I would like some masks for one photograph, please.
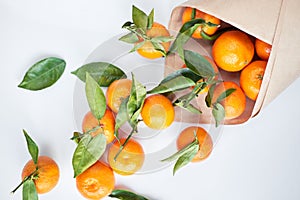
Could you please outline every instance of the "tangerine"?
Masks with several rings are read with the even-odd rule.
[[[272,47],[273,46],[256,38],[255,43],[255,49],[258,56],[263,60],[268,60],[271,52]]]
[[[180,150],[182,149],[193,142],[195,138],[195,133],[196,135],[200,146],[199,150],[195,156],[192,160],[192,162],[198,162],[207,158],[211,153],[213,148],[213,144],[211,136],[210,136],[204,128],[195,126],[191,126],[184,129],[180,134],[177,139],[177,149]]]
[[[186,7],[183,12],[182,17],[182,24],[183,24],[193,19],[197,19],[201,18],[201,19],[205,20],[206,23],[212,23],[218,25],[218,26],[210,26],[206,24],[202,25],[201,25],[196,29],[192,35],[192,37],[198,39],[202,38],[201,33],[202,31],[209,35],[213,35],[216,32],[221,22],[220,19],[217,18],[213,16],[203,12],[197,9],[189,7]]]
[[[87,132],[97,127],[99,128],[95,130],[90,133],[93,136],[100,134],[100,133],[105,135],[106,137],[107,143],[109,143],[113,141],[115,137],[114,135],[115,125],[115,121],[114,116],[111,110],[107,108],[103,117],[99,120],[97,120],[94,116],[91,111],[87,112],[83,119],[82,124],[82,126],[83,132]]]
[[[164,56],[164,54],[160,51],[155,49],[155,48],[150,40],[146,40],[144,44],[136,50],[142,56],[149,59],[154,59],[159,58]],[[146,31],[146,37],[147,35],[150,39],[156,37],[169,37],[170,35],[169,31],[161,24],[156,22],[154,22],[152,26],[149,30]],[[168,51],[170,46],[170,42],[162,42],[161,44],[163,47],[165,52],[167,52]],[[143,41],[142,39],[138,42],[142,42]],[[138,44],[137,42],[136,46]]]
[[[123,100],[129,96],[131,91],[132,81],[129,79],[119,79],[112,82],[107,89],[106,94],[106,95],[107,104],[111,110],[115,113],[117,113],[121,104]]]
[[[252,100],[256,100],[261,87],[262,81],[266,67],[267,63],[267,61],[258,60],[251,63],[242,70],[240,77],[240,84],[246,96]]]
[[[254,46],[251,40],[246,33],[241,31],[235,30],[233,31],[228,31],[222,34],[217,38],[212,47],[212,54],[213,58],[217,65],[219,67],[226,71],[233,72],[239,71],[243,69],[247,65],[251,62],[254,55]]]
[[[105,164],[99,161],[95,163],[90,167],[78,176],[76,178],[76,185],[78,190],[81,194],[83,196],[88,199],[101,199],[105,197],[111,193],[114,188],[115,184],[115,177],[113,172],[111,168]]]
[[[224,99],[220,101],[221,105],[224,107],[225,111],[225,119],[232,119],[240,116],[244,111],[246,107],[246,97],[244,93],[240,87],[234,82],[230,81],[226,81],[222,83],[218,85],[217,85],[214,91],[212,99],[212,103],[215,103],[220,95],[224,92],[229,89],[235,89],[235,91],[233,92],[228,96]]]
[[[171,101],[166,97],[160,94],[155,94],[150,96],[149,96],[145,99],[144,104],[141,111],[141,116],[143,120],[144,123],[149,127],[153,129],[162,129],[166,128],[170,126],[174,120],[175,115],[175,111]]]
[[[34,183],[38,194],[41,194],[46,193],[52,190],[57,184],[59,180],[60,175],[59,168],[56,162],[51,158],[47,156],[40,156],[38,157],[37,168],[38,168],[37,175],[38,175],[36,179],[34,179]],[[23,169],[22,174],[22,179],[23,181],[25,177],[29,176],[36,170],[36,166],[32,159],[26,163],[26,164]]]
[[[126,140],[126,138],[121,138],[120,141],[115,141],[111,146],[108,151],[108,161],[113,170],[117,173],[121,175],[131,175],[138,171],[143,165],[145,157],[144,151],[142,147],[137,141],[133,139],[129,139],[127,143],[122,150],[115,160],[115,158],[118,153],[120,149],[121,144],[123,145]]]

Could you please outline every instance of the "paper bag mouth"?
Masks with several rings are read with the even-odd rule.
[[[254,116],[283,90],[287,86],[300,75],[300,64],[298,56],[292,53],[294,57],[289,59],[288,63],[292,63],[298,67],[285,69],[284,66],[288,67],[284,60],[287,55],[286,49],[288,49],[291,42],[285,29],[288,17],[294,16],[292,22],[300,25],[296,17],[295,5],[300,6],[300,2],[296,2],[296,0],[289,1],[276,0],[271,2],[262,0],[256,3],[252,1],[247,2],[236,0],[229,0],[225,2],[206,0],[190,0],[178,6],[173,9],[169,23],[169,29],[178,32],[182,25],[181,18],[184,8],[189,7],[195,8],[218,18],[223,22],[222,26],[232,26],[237,28],[253,37],[252,39],[257,38],[266,42],[272,45],[272,51],[266,69],[260,91],[256,102],[247,98],[247,107],[245,112],[238,118],[225,121],[225,124],[239,124],[244,122]],[[182,64],[176,56],[171,56],[166,58],[166,75],[168,72],[167,68],[172,67],[176,69]],[[237,72],[235,75],[221,70],[222,80],[232,80],[239,83]],[[299,28],[292,32],[295,37],[297,43],[292,46],[300,47],[299,37],[295,35],[300,33]],[[203,43],[200,38],[199,41],[211,55],[210,44]],[[290,75],[284,77],[283,74]],[[192,118],[187,115],[187,119]],[[190,48],[195,48],[191,46]]]

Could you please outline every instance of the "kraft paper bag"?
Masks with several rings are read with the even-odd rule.
[[[229,120],[225,120],[224,124],[240,124],[259,113],[259,111],[267,105],[296,79],[300,76],[300,16],[298,9],[300,6],[300,0],[254,0],[250,1],[230,0],[190,0],[174,8],[171,15],[168,28],[174,32],[178,32],[182,25],[181,19],[182,13],[185,7],[192,7],[214,16],[224,21],[221,26],[233,26],[247,33],[254,38],[258,38],[272,45],[272,51],[266,69],[258,98],[254,101],[247,99],[247,107],[244,113],[240,117]],[[211,110],[205,106],[204,95],[200,95],[195,102],[200,107],[203,112],[202,116],[197,116],[182,110],[181,110],[176,118],[187,122],[212,123]],[[211,56],[211,48],[212,42],[200,40],[195,42],[192,38],[185,46],[188,49],[196,51],[203,55],[208,54]],[[183,62],[177,55],[171,55],[166,58],[165,73],[167,74],[181,67]],[[239,84],[239,73],[229,73],[221,70],[220,73],[223,80],[232,80]],[[198,41],[201,45],[202,49],[197,44]]]

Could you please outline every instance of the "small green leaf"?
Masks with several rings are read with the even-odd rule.
[[[199,146],[199,143],[197,139],[194,140],[194,141],[182,149],[178,151],[172,155],[160,161],[165,162],[170,162],[174,161],[178,159],[187,152],[189,152],[192,148],[193,150],[194,146]]]
[[[236,89],[234,88],[230,88],[228,89],[222,93],[220,95],[217,99],[216,102],[220,103],[221,101],[233,93]]]
[[[213,95],[216,85],[216,83],[215,83],[213,84],[212,84],[209,88],[207,95],[205,98],[205,100],[207,107],[211,107]]]
[[[174,37],[172,36],[159,36],[151,38],[151,41],[154,42],[161,43],[170,42],[174,40]]]
[[[132,9],[132,18],[133,22],[136,26],[138,28],[144,29],[144,31],[147,27],[148,21],[148,16],[141,10],[135,6],[133,4]]]
[[[38,200],[38,196],[36,188],[33,180],[31,179],[26,180],[23,184],[22,194],[23,198],[21,199],[26,200]]]
[[[140,48],[144,45],[146,41],[145,40],[141,42],[135,44],[133,48],[131,49],[129,53],[135,52],[136,50]]]
[[[173,169],[173,174],[174,176],[176,172],[181,168],[188,164],[195,156],[199,150],[199,146],[198,144],[193,146],[188,150],[190,151],[186,151],[186,153],[179,157],[179,159],[177,160]]]
[[[27,133],[23,128],[23,132],[26,139],[28,150],[30,154],[35,165],[37,165],[38,161],[38,159],[39,149],[37,145]]]
[[[44,89],[51,86],[52,85],[60,78],[64,71],[66,65],[65,61],[59,58],[51,57],[41,60],[36,63],[31,67],[29,69],[26,73],[22,81],[18,86],[18,87],[30,90],[39,90]]]
[[[129,117],[127,109],[127,105],[129,97],[125,98],[121,103],[121,106],[120,104],[119,110],[116,116],[115,123],[116,121],[115,126],[115,132],[114,134],[117,139],[119,139],[118,131],[122,125],[129,121]]]
[[[190,103],[186,105],[185,106],[183,102],[175,102],[175,105],[180,107],[194,114],[202,114],[202,111],[200,110]]]
[[[140,195],[139,195],[127,190],[123,190],[118,189],[114,190],[113,190],[111,194],[110,193],[109,197],[121,199],[119,200],[148,200],[148,199]]]
[[[215,125],[217,128],[224,119],[225,117],[225,112],[224,107],[219,103],[215,103],[217,104],[214,104],[212,111],[213,116],[215,120],[215,124],[216,123]]]
[[[87,73],[86,76],[86,81],[85,90],[88,103],[89,106],[91,111],[95,117],[95,118],[100,119],[103,117],[106,110],[106,99],[104,94],[101,88],[95,80]]]
[[[154,21],[154,10],[153,8],[148,16],[147,28],[148,30],[151,29]]]
[[[129,21],[125,22],[122,26],[122,28],[126,28],[130,27],[134,25],[135,24]]]
[[[202,77],[194,73],[194,72],[187,68],[181,68],[183,69],[179,69],[167,75],[161,82],[162,83],[168,82],[170,80],[175,78],[176,77],[183,76],[192,80],[196,83],[198,81],[202,78]]]
[[[166,52],[162,44],[158,42],[155,42],[151,41],[152,45],[153,45],[154,49],[160,52],[161,52],[164,57],[166,56]]]
[[[136,126],[136,125],[138,121],[138,117],[140,113],[146,97],[147,91],[146,92],[146,87],[136,80],[136,79],[133,73],[132,76],[132,84],[131,91],[127,105],[127,110],[130,120],[132,126]]]
[[[91,166],[101,157],[104,152],[106,148],[106,139],[105,135],[101,134],[99,134],[94,137],[93,138],[90,134],[86,134],[80,141],[73,155],[72,162],[73,167],[74,171],[74,177],[76,177],[79,175]]]
[[[195,19],[196,15],[196,8],[193,8],[192,11],[191,15],[191,19]]]
[[[184,50],[184,59],[186,66],[190,69],[195,73],[202,77],[206,77],[207,78],[215,76],[215,74],[214,70],[212,66],[206,58],[198,53],[188,50]]]
[[[125,35],[120,38],[119,39],[119,40],[127,43],[134,44],[139,41],[139,40],[138,36],[134,33],[131,32]]]
[[[92,62],[94,63],[89,63],[82,66],[76,70],[71,73],[75,75],[82,81],[85,82],[86,80],[86,73],[89,73],[100,86],[106,87],[110,85],[113,81],[123,78],[127,78],[125,74],[121,69],[114,65],[106,62]]]
[[[178,76],[171,79],[166,80],[168,81],[163,80],[160,84],[148,92],[148,94],[154,94],[163,93],[172,92],[185,89],[195,85],[195,82],[192,80],[186,77],[182,76]]]

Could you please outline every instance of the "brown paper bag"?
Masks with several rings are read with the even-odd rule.
[[[238,118],[225,121],[225,124],[239,124],[244,122],[258,113],[260,109],[266,106],[300,75],[300,57],[298,53],[300,49],[300,15],[298,9],[300,6],[300,0],[255,0],[251,1],[229,0],[190,0],[178,6],[173,9],[169,23],[169,29],[178,32],[182,25],[181,21],[181,17],[184,7],[193,7],[216,17],[220,19],[224,22],[241,30],[272,45],[272,51],[267,65],[260,92],[256,101],[247,100],[247,107],[245,112]],[[211,123],[211,110],[205,107],[204,96],[200,96],[197,101],[203,112],[202,116],[198,117],[185,111],[181,111],[180,116],[176,116],[181,120],[189,122]],[[173,70],[181,67],[183,63],[179,58],[173,55],[166,58],[166,74]],[[238,83],[238,76],[226,72],[221,72],[222,80],[233,80]],[[201,52],[201,49],[196,49],[194,41],[186,45],[190,49]],[[206,51],[210,53],[210,44],[204,41],[201,41]]]

